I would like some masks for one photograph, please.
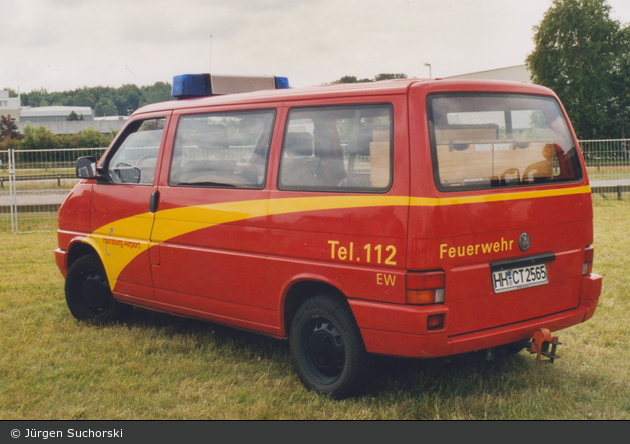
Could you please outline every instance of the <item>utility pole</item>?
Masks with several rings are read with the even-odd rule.
[[[432,79],[432,75],[431,64],[427,63],[424,63],[424,66],[427,66],[429,68],[430,78],[431,79]]]

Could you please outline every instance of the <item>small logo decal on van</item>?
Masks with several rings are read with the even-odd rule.
[[[529,235],[525,232],[520,235],[519,240],[519,248],[524,252],[528,250],[531,244],[531,241]]]

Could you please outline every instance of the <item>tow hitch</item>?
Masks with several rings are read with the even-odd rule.
[[[550,331],[544,327],[535,332],[530,344],[529,352],[533,354],[537,354],[537,361],[543,363],[553,363],[555,359],[561,358],[556,353],[556,346],[563,344],[558,341],[558,337],[552,337]],[[542,359],[543,356],[549,359]],[[551,344],[551,350],[549,349]]]

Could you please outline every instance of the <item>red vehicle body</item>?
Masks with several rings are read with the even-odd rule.
[[[369,353],[421,358],[438,357],[519,344],[541,328],[556,331],[585,321],[593,315],[601,290],[601,277],[592,273],[593,247],[591,190],[575,135],[555,94],[544,87],[510,82],[399,80],[369,84],[337,85],[278,91],[267,91],[175,101],[147,106],[136,111],[95,167],[94,160],[78,160],[80,181],[60,208],[56,262],[66,280],[66,297],[72,313],[79,319],[110,320],[126,312],[127,304],[225,324],[289,340],[296,370],[307,387],[342,397],[357,388]]]

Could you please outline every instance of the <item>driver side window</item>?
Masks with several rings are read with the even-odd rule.
[[[106,168],[107,174],[113,183],[151,185],[154,179],[160,145],[166,122],[166,118],[156,118],[134,122],[128,127],[119,144],[118,148],[108,162]]]

